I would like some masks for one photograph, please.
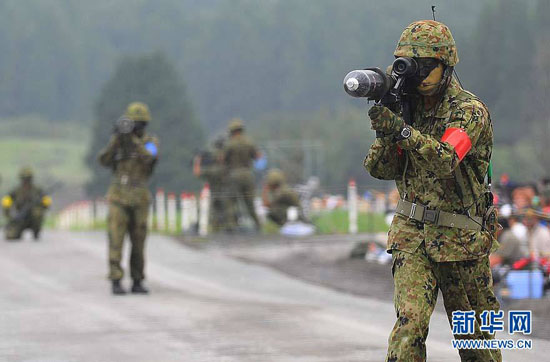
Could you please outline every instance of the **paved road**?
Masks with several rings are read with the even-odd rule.
[[[103,233],[73,233],[52,231],[46,233],[42,242],[0,243],[0,361],[255,361],[382,361],[385,353],[386,338],[393,322],[393,307],[387,303],[343,294],[295,280],[270,269],[187,248],[166,237],[154,236],[149,239],[148,284],[154,293],[148,296],[111,297],[106,279],[105,242]],[[458,361],[457,354],[451,348],[449,327],[443,316],[434,315],[428,345],[429,361]],[[507,361],[545,360],[550,352],[550,343],[536,340],[532,352],[507,353]]]

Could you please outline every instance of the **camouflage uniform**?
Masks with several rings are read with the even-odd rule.
[[[2,203],[5,215],[8,221],[5,230],[5,236],[7,240],[20,239],[24,230],[31,229],[36,240],[38,238],[42,227],[45,211],[50,206],[51,202],[50,197],[45,194],[42,189],[36,186],[32,182],[32,172],[27,182],[23,181],[24,177],[22,177],[22,183],[2,199]],[[31,172],[26,169],[24,171]]]
[[[278,170],[273,169],[268,172],[266,179],[267,193],[266,198],[268,199],[263,201],[269,207],[268,218],[280,226],[284,225],[287,220],[287,211],[289,207],[298,207],[300,219],[304,219],[302,215],[300,202],[298,194],[286,184],[283,173]]]
[[[131,134],[116,134],[111,137],[109,144],[99,153],[99,160],[102,165],[113,170],[112,182],[107,192],[107,198],[109,202],[108,228],[109,250],[109,278],[114,281],[122,279],[124,273],[121,264],[124,236],[128,233],[132,244],[130,260],[130,268],[131,278],[135,281],[140,281],[144,279],[144,268],[145,260],[144,255],[145,241],[147,233],[147,220],[151,196],[147,186],[147,182],[152,173],[157,160],[157,156],[152,154],[149,147],[153,144],[155,149],[159,147],[156,137],[145,134],[141,137]]]
[[[283,185],[278,188],[272,192],[271,199],[268,216],[272,221],[281,226],[285,224],[287,220],[287,211],[289,207],[295,207],[300,208],[300,202],[297,193],[290,188],[286,185]]]
[[[229,185],[226,170],[223,164],[223,150],[216,150],[214,153],[214,160],[211,164],[201,167],[201,175],[209,184],[211,192],[211,207],[210,220],[213,231],[220,231],[231,230],[235,227],[235,223],[232,204],[229,201],[227,190]]]
[[[400,194],[405,199],[435,210],[459,214],[469,212],[471,216],[483,216],[487,208],[485,179],[491,155],[493,134],[490,116],[486,107],[475,95],[462,89],[454,78],[450,78],[434,111],[426,111],[420,101],[414,113],[410,137],[396,142],[393,134],[376,139],[364,161],[364,166],[374,178],[395,181]],[[392,272],[395,286],[394,297],[397,320],[389,339],[387,361],[426,361],[425,343],[428,333],[429,320],[436,302],[438,288],[442,293],[450,324],[453,310],[476,311],[477,324],[474,335],[455,336],[454,338],[489,339],[494,337],[479,330],[480,314],[485,310],[499,310],[499,304],[493,292],[488,254],[498,246],[489,231],[445,226],[428,222],[420,223],[398,213],[393,220],[388,236],[388,252],[392,253]],[[447,66],[454,66],[458,60],[451,34],[445,24],[429,21],[412,23],[405,31],[395,52],[395,56],[431,57],[439,59]],[[461,161],[452,143],[440,141],[450,127],[465,131],[471,142],[471,148]],[[403,120],[386,107],[376,106],[369,114],[374,126],[391,129]],[[459,350],[462,361],[501,361],[500,350]],[[428,50],[424,47],[428,38],[432,43]]]
[[[257,147],[245,136],[241,133],[235,134],[233,132],[243,130],[241,121],[233,121],[230,126],[230,132],[232,132],[230,139],[224,149],[224,163],[229,174],[229,200],[232,204],[233,209],[237,207],[238,199],[242,199],[250,216],[253,220],[257,229],[260,229],[260,223],[256,213],[254,204],[255,190],[255,182],[252,168],[253,162],[257,157],[258,153]]]

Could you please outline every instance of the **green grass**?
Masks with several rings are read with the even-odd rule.
[[[317,214],[312,217],[312,222],[317,228],[317,234],[343,234],[348,233],[348,218],[347,211],[343,210],[333,210],[335,211],[324,212]],[[359,213],[358,218],[358,232],[362,233],[369,232],[387,232],[389,228],[385,221],[383,214],[367,213]],[[263,234],[279,234],[279,227],[272,222],[266,221],[263,225]],[[166,230],[151,230],[155,232],[168,235],[172,234],[181,235],[180,216],[178,211],[176,222],[176,232],[169,232]],[[105,222],[101,222],[94,225],[93,229],[98,230],[105,230],[106,226]],[[85,230],[82,228],[76,227],[72,230]],[[51,223],[47,225],[52,227]]]
[[[55,121],[50,121],[31,115],[14,118],[0,119],[0,137],[5,138],[15,137],[16,138],[51,139],[66,140],[71,139],[76,140],[89,139],[91,122]]]
[[[84,159],[89,143],[89,129],[83,128],[81,124],[77,124],[66,122],[51,122],[30,117],[28,118],[0,120],[0,171],[2,179],[1,189],[5,191],[15,185],[18,181],[17,174],[22,166],[31,166],[35,171],[37,182],[46,186],[60,180],[67,185],[81,185],[89,179],[90,174],[84,163]]]
[[[278,225],[273,222],[269,220],[265,220],[267,221],[262,225],[262,232],[265,234],[270,235],[274,235],[279,234],[280,228]]]
[[[3,170],[2,177],[4,181],[10,181],[13,185],[17,180],[17,175],[20,168],[27,165],[32,167],[38,180],[48,181],[53,180],[61,180],[66,183],[71,184],[83,184],[89,177],[89,172],[85,166],[83,161],[86,152],[87,142],[82,142],[78,140],[68,140],[60,141],[33,139],[14,138],[6,139],[0,139],[0,169]]]
[[[336,210],[328,212],[323,212],[312,217],[312,221],[316,226],[319,234],[330,234],[347,233],[349,225],[348,218],[348,214],[346,210]],[[383,214],[367,213],[359,213],[358,218],[358,232],[362,233],[365,232],[387,232],[389,228],[385,221]]]

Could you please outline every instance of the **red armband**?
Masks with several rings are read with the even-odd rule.
[[[454,149],[460,161],[461,161],[470,150],[472,146],[470,138],[464,130],[459,128],[448,128],[445,132],[440,142],[445,142],[450,144]]]

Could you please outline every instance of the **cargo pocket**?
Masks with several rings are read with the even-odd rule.
[[[461,230],[460,235],[459,243],[468,254],[473,257],[480,257],[488,254],[491,248],[492,240],[488,233],[484,231],[465,230]]]

